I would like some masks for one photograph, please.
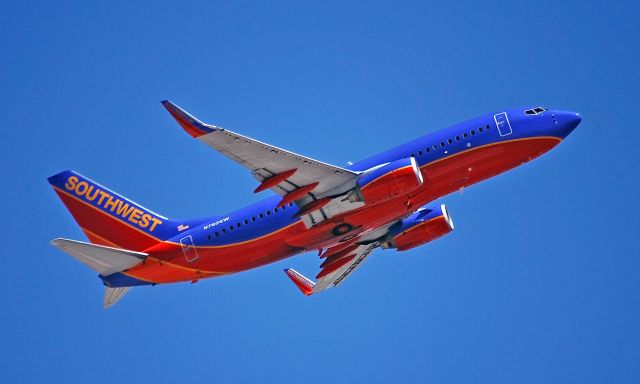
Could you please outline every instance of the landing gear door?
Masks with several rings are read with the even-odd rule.
[[[198,259],[198,255],[194,245],[192,235],[187,236],[180,239],[180,243],[182,247],[182,251],[185,257],[186,261],[190,263]]]
[[[494,119],[499,132],[500,136],[506,136],[511,134],[512,133],[512,129],[506,112],[501,112],[503,113],[496,114],[494,115]]]

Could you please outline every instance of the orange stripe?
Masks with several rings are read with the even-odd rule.
[[[183,267],[153,258],[147,258],[145,265],[138,265],[123,273],[129,276],[149,282],[160,283],[164,283],[190,280],[225,275],[227,272],[215,272],[191,268]]]
[[[90,235],[97,238],[118,248],[124,249],[125,248],[121,246],[87,229],[83,227],[80,227],[83,232],[85,232],[85,234]]]
[[[486,148],[492,146],[506,143],[510,143],[519,141],[523,141],[543,139],[547,140],[549,139],[553,139],[561,143],[562,139],[554,136],[536,136],[538,137],[521,138],[502,141],[483,145],[465,150],[461,152],[432,161],[421,166],[420,169],[424,167],[429,166],[438,162],[445,160],[476,150]]]
[[[223,274],[224,272],[211,271],[187,267],[183,266],[156,258],[151,256],[147,256],[147,260],[148,259],[161,262],[163,265],[167,265],[174,268],[195,272],[198,271],[209,274]],[[125,249],[125,248],[102,237],[86,229],[81,227],[82,230],[89,233],[94,236],[111,244],[116,247],[121,249]]]

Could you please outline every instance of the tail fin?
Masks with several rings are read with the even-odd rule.
[[[116,193],[73,171],[63,171],[47,179],[83,231],[92,243],[137,251],[142,251],[160,242],[176,235],[181,231],[189,227],[187,223],[178,223],[156,213]]]

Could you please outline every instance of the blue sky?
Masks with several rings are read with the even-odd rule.
[[[405,2],[152,2],[5,2],[0,3],[0,118],[3,185],[0,212],[5,223],[0,316],[0,382],[205,382],[218,381],[289,382],[297,381],[382,382],[405,380],[441,383],[639,382],[640,378],[640,264],[637,142],[640,31],[637,2]],[[406,253],[378,252],[340,288],[305,299],[281,272],[288,265],[312,275],[319,263],[312,253],[237,275],[191,284],[137,288],[108,312],[101,309],[102,287],[95,274],[47,243],[56,237],[85,238],[46,183],[46,177],[69,167],[169,217],[183,217],[219,214],[255,201],[253,179],[240,167],[186,136],[159,104],[166,97],[207,121],[340,166],[446,126],[494,110],[534,104],[582,112],[583,123],[564,143],[535,162],[445,198],[457,227],[445,238]]]

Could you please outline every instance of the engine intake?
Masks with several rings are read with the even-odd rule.
[[[368,204],[374,204],[383,202],[413,192],[422,186],[423,182],[423,177],[414,157],[397,160],[366,172],[359,179],[355,191],[349,198],[353,202],[358,201],[362,201]]]
[[[421,208],[410,216],[398,223],[392,226],[381,245],[382,248],[395,248],[399,251],[405,251],[432,241],[437,239],[451,232],[454,228],[453,222],[444,204],[437,208]]]

